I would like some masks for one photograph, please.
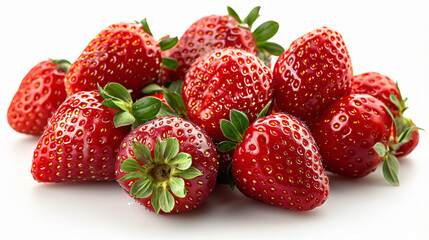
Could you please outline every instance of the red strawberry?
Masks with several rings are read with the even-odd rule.
[[[326,107],[345,95],[350,93],[353,75],[351,62],[349,54],[341,35],[336,31],[326,27],[322,27],[312,31],[295,40],[291,45],[278,59],[274,67],[273,75],[274,77],[276,102],[281,111],[291,114],[305,120],[311,119],[323,111]]]
[[[236,109],[247,113],[251,122],[256,118],[256,116],[273,97],[272,74],[269,68],[262,63],[258,58],[251,54],[237,49],[223,49],[221,50],[214,50],[208,53],[197,60],[189,71],[183,84],[182,93],[183,98],[189,119],[203,128],[214,141],[219,141],[225,139],[220,128],[220,120],[227,118],[231,109]]]
[[[170,48],[177,42],[177,38],[173,39],[165,39],[159,43],[153,38],[145,20],[140,23],[123,23],[113,24],[104,29],[91,41],[78,58],[72,65],[66,77],[65,83],[67,88],[68,96],[79,91],[93,90],[97,89],[97,84],[104,86],[109,82],[116,82],[133,91],[132,95],[134,99],[142,96],[141,90],[147,85],[153,83],[160,84],[160,79],[162,63],[166,63],[170,67],[174,67],[171,63],[161,56],[161,51]]]
[[[70,182],[93,181],[104,181],[115,180],[115,160],[122,140],[130,130],[127,127],[115,128],[113,122],[114,114],[118,111],[106,107],[102,105],[103,99],[97,91],[81,91],[71,96],[59,107],[57,111],[52,117],[34,152],[33,161],[31,172],[35,180],[41,182]]]
[[[232,177],[239,190],[247,196],[275,206],[301,211],[310,210],[323,204],[327,199],[329,192],[329,180],[323,167],[317,146],[309,130],[296,118],[290,115],[282,113],[276,113],[258,119],[249,126],[245,114],[234,110],[231,113],[231,122],[223,120],[222,125],[225,135],[234,141],[239,141],[233,157],[232,166]],[[225,142],[219,145],[219,149],[223,149]]]
[[[208,136],[202,132],[200,128],[192,123],[177,117],[162,117],[149,122],[139,127],[132,132],[123,140],[116,164],[116,176],[120,184],[128,194],[147,208],[157,213],[179,213],[189,211],[200,206],[208,196],[215,186],[218,167],[218,161],[215,146]]]
[[[59,106],[66,98],[67,94],[64,85],[64,77],[71,64],[66,60],[46,60],[39,63],[30,70],[24,78],[14,96],[8,109],[7,116],[8,123],[15,131],[26,134],[39,135],[43,133],[50,117],[52,116]]]
[[[279,26],[277,22],[272,21],[268,21],[262,24],[252,33],[251,30],[252,25],[259,15],[259,11],[260,7],[255,7],[243,21],[239,17],[232,8],[228,7],[228,11],[229,15],[212,15],[204,17],[196,21],[189,27],[180,39],[177,45],[171,49],[170,56],[178,61],[178,68],[174,70],[169,70],[169,75],[172,81],[183,80],[187,72],[196,59],[208,52],[215,49],[230,48],[241,49],[253,54],[258,54],[258,57],[269,62],[271,55],[279,56],[284,50],[280,45],[266,41],[276,34]]]
[[[392,119],[385,109],[385,105],[379,100],[367,94],[351,94],[342,98],[325,109],[324,113],[320,116],[318,125],[312,129],[312,131],[320,150],[326,170],[349,177],[357,178],[363,177],[375,170],[384,157],[378,155],[374,147],[377,143],[386,148],[388,144],[389,137],[391,133]]]
[[[421,128],[416,127],[412,120],[402,116],[407,108],[405,104],[407,99],[403,99],[397,83],[393,82],[390,78],[382,74],[375,72],[368,72],[353,77],[353,82],[352,93],[363,93],[371,95],[382,101],[389,109],[395,119],[394,129],[392,132],[391,140],[389,144],[389,147],[397,157],[405,156],[412,152],[418,144],[419,140],[419,129]]]

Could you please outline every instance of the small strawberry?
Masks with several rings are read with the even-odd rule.
[[[343,97],[325,109],[318,119],[319,121],[312,131],[320,150],[326,170],[349,177],[356,178],[364,177],[375,170],[384,157],[377,155],[378,151],[375,145],[387,147],[393,121],[386,110],[384,104],[379,100],[368,94],[352,94]],[[385,165],[394,164],[398,161],[389,159],[385,161]],[[396,182],[387,177],[385,178],[390,182],[395,185]]]
[[[91,41],[78,58],[71,66],[65,81],[68,95],[81,91],[93,90],[97,89],[97,84],[103,87],[109,82],[116,82],[131,90],[133,99],[138,98],[142,96],[141,91],[146,85],[153,83],[160,84],[161,70],[163,62],[167,67],[177,67],[177,62],[171,59],[162,57],[161,51],[171,48],[177,42],[177,38],[164,39],[158,43],[153,37],[145,19],[139,23],[123,23],[113,24],[104,29]]]
[[[171,49],[170,56],[178,61],[178,68],[173,70],[169,70],[169,75],[172,81],[183,80],[187,72],[196,59],[208,52],[215,49],[230,48],[241,49],[250,53],[255,54],[264,61],[269,62],[271,55],[279,56],[284,50],[280,45],[267,41],[275,35],[279,27],[278,23],[274,21],[268,21],[262,24],[251,33],[252,25],[259,16],[260,7],[255,7],[243,21],[236,12],[228,6],[228,11],[229,15],[212,15],[201,18],[192,24],[186,31],[180,39],[177,45]]]
[[[115,160],[122,140],[128,133],[130,129],[126,127],[115,128],[113,121],[114,116],[118,111],[114,109],[108,108],[102,105],[103,97],[96,91],[81,91],[68,98],[58,109],[56,113],[52,116],[46,129],[38,143],[34,153],[31,172],[35,180],[41,182],[71,182],[94,181],[108,181],[115,180]]]
[[[246,112],[251,122],[255,120],[256,116],[273,97],[273,87],[271,70],[259,60],[256,56],[238,49],[222,49],[209,52],[197,60],[189,71],[186,78],[183,83],[182,94],[189,119],[202,127],[215,142],[220,141],[225,139],[220,128],[220,121],[227,118],[230,110],[235,109]]]
[[[363,93],[371,95],[383,102],[390,111],[395,120],[394,122],[392,134],[389,145],[389,150],[397,157],[401,157],[409,154],[416,148],[419,142],[419,128],[415,126],[411,119],[404,117],[404,111],[409,108],[405,104],[407,98],[403,99],[401,92],[397,83],[393,82],[390,78],[382,74],[375,72],[368,72],[363,74],[355,75],[353,79],[352,93]]]
[[[45,129],[49,119],[54,113],[60,105],[66,98],[67,94],[64,85],[64,77],[71,64],[66,60],[46,60],[39,63],[28,72],[22,81],[10,104],[7,113],[7,119],[10,126],[16,131],[22,133],[34,135],[41,135]]]
[[[208,136],[197,126],[192,123],[177,117],[161,117],[140,126],[133,131],[124,139],[119,152],[116,164],[116,176],[120,185],[128,194],[147,208],[157,213],[180,213],[192,210],[200,206],[208,196],[215,186],[218,167],[218,161],[215,146]]]
[[[325,107],[331,104],[343,96],[349,94],[351,89],[353,73],[350,57],[342,36],[336,31],[326,27],[322,27],[314,30],[302,36],[294,41],[290,46],[278,59],[274,67],[273,75],[274,77],[276,102],[281,111],[289,113],[303,120],[311,119],[321,113]]]
[[[278,207],[301,211],[310,210],[323,204],[327,199],[329,192],[329,180],[323,167],[317,146],[309,130],[296,118],[290,115],[282,113],[276,113],[258,119],[249,126],[249,122],[245,114],[233,109],[230,114],[231,122],[223,119],[221,125],[223,131],[228,138],[237,143],[232,162],[232,178],[239,190],[247,196]],[[235,142],[225,141],[218,145],[220,151],[230,150],[234,148]]]

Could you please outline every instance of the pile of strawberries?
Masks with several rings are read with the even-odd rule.
[[[280,45],[267,41],[278,32],[279,24],[274,21],[267,21],[252,31],[252,26],[259,15],[259,7],[254,8],[243,21],[232,8],[227,7],[229,15],[213,15],[201,18],[189,27],[180,39],[164,37],[157,41],[153,36],[145,19],[140,22],[112,24],[97,34],[74,63],[63,60],[48,60],[40,62],[25,76],[9,107],[7,117],[10,125],[16,132],[40,136],[32,161],[31,173],[37,182],[72,182],[117,181],[127,194],[157,214],[186,212],[200,206],[217,184],[229,183],[249,197],[283,208],[301,211],[310,210],[323,204],[327,200],[330,188],[327,171],[353,178],[361,178],[373,172],[382,161],[385,179],[393,185],[398,185],[399,157],[409,154],[419,143],[419,128],[402,114],[407,108],[396,83],[386,76],[375,72],[353,75],[351,59],[342,36],[335,30],[325,27],[318,28],[298,38],[285,50]],[[274,64],[271,56],[279,56]]]

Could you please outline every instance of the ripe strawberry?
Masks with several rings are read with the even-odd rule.
[[[147,208],[157,213],[179,213],[189,211],[200,206],[214,188],[218,169],[218,161],[215,146],[208,136],[197,126],[192,123],[177,117],[162,117],[140,126],[129,134],[123,141],[116,164],[116,176],[120,185],[128,194]]]
[[[353,77],[352,93],[363,93],[371,95],[380,100],[386,105],[392,114],[395,120],[389,145],[390,151],[398,157],[407,155],[415,149],[419,141],[419,128],[415,126],[411,119],[406,118],[403,114],[408,107],[406,107],[405,103],[408,99],[403,99],[398,84],[394,82],[388,77],[382,74],[375,72],[367,72]]]
[[[236,109],[240,111],[246,112],[251,122],[256,118],[256,116],[273,97],[272,74],[269,68],[262,63],[256,56],[238,49],[223,49],[221,50],[214,50],[199,58],[193,65],[183,83],[182,94],[189,119],[202,127],[215,142],[220,141],[225,139],[220,128],[220,119],[226,119],[231,109]]]
[[[309,130],[296,118],[290,115],[282,113],[276,113],[258,119],[250,125],[244,113],[233,110],[230,115],[232,121],[222,120],[222,129],[227,137],[234,141],[241,142],[237,145],[232,162],[232,177],[239,190],[247,196],[278,207],[301,211],[310,210],[323,204],[327,199],[329,192],[329,180],[323,167],[317,146]],[[229,150],[224,148],[225,142],[219,145],[220,150]]]
[[[170,81],[183,80],[187,72],[196,59],[208,52],[215,49],[230,48],[241,49],[250,53],[255,54],[264,61],[269,62],[271,55],[279,56],[284,50],[280,45],[266,41],[276,34],[279,26],[277,22],[272,21],[268,21],[260,25],[255,31],[251,32],[252,25],[259,16],[259,11],[260,7],[255,7],[243,21],[242,21],[238,15],[232,8],[228,7],[228,11],[229,15],[212,15],[201,18],[192,24],[186,31],[180,39],[177,45],[171,49],[170,56],[178,61],[178,68],[173,70],[169,70]]]
[[[142,96],[141,91],[145,86],[151,83],[155,83],[160,84],[161,70],[163,62],[168,67],[174,67],[174,63],[169,59],[161,57],[161,51],[170,48],[177,42],[177,38],[163,40],[158,43],[152,36],[146,21],[144,20],[140,23],[123,23],[113,24],[104,29],[91,41],[78,58],[71,66],[65,81],[68,95],[81,91],[93,90],[97,89],[97,85],[104,87],[107,82],[116,82],[121,84],[128,89],[132,90],[132,97],[137,98]]]
[[[71,64],[66,60],[44,60],[32,68],[26,75],[22,81],[9,106],[7,114],[7,119],[10,126],[16,131],[22,133],[34,135],[41,135],[45,129],[49,119],[54,113],[62,102],[66,99],[67,94],[64,85],[64,77]]]
[[[273,75],[274,82],[276,86],[275,91],[276,102],[281,111],[289,113],[303,120],[307,120],[316,116],[323,111],[325,107],[331,104],[343,96],[350,93],[353,73],[350,57],[342,37],[338,32],[327,27],[323,27],[314,30],[302,36],[294,41],[291,45],[278,59],[274,67]]]
[[[378,155],[374,147],[377,142],[386,149],[391,131],[392,119],[385,109],[385,105],[379,100],[367,94],[353,94],[343,97],[325,109],[324,113],[319,118],[319,123],[312,130],[315,139],[318,144],[326,170],[349,177],[358,178],[363,177],[375,170],[384,157]],[[390,163],[389,159],[386,163]]]
[[[122,139],[126,136],[129,131],[128,127],[115,128],[113,121],[114,116],[118,110],[108,108],[102,105],[103,97],[96,91],[81,91],[71,96],[59,107],[57,111],[52,117],[34,152],[33,161],[31,172],[35,180],[41,182],[70,182],[93,181],[104,181],[115,180],[115,161]]]

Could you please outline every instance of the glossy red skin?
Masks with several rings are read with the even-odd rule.
[[[296,118],[290,115],[282,113],[276,113],[256,120],[246,131],[242,142],[238,145],[233,157],[232,168],[233,178],[239,190],[246,195],[250,197],[278,207],[301,211],[310,210],[323,204],[327,199],[329,192],[329,180],[323,167],[317,146],[309,130]]]
[[[219,163],[219,169],[217,179],[217,183],[222,184],[226,184],[228,183],[227,170],[232,161],[234,152],[236,150],[230,150],[232,151],[224,152],[217,151]]]
[[[151,121],[137,128],[128,135],[124,139],[118,154],[118,159],[116,163],[116,178],[119,179],[127,174],[120,167],[121,162],[129,158],[135,159],[132,145],[132,141],[137,141],[148,146],[153,156],[157,138],[163,139],[173,137],[178,138],[180,145],[179,152],[189,153],[192,157],[192,166],[201,171],[204,175],[191,179],[185,179],[185,186],[188,192],[185,198],[180,198],[173,195],[176,203],[173,209],[170,213],[180,213],[189,211],[198,207],[202,204],[215,187],[216,180],[218,169],[218,163],[215,145],[205,133],[196,125],[190,122],[177,117],[163,117]],[[151,196],[147,198],[134,198],[149,210],[154,211],[151,201]],[[119,181],[119,183],[129,195],[131,187],[137,179],[126,181]],[[166,214],[161,209],[160,214]]]
[[[220,128],[220,123],[221,119],[229,119],[229,112],[234,109],[244,112],[248,111],[247,116],[251,122],[256,119],[256,115],[264,108],[273,97],[272,72],[260,60],[253,55],[238,49],[223,49],[221,50],[214,50],[208,53],[197,60],[188,73],[184,81],[182,91],[182,95],[186,108],[189,119],[204,129],[211,138],[216,142],[226,140]]]
[[[239,23],[232,17],[228,15],[211,15],[202,18],[193,23],[186,31],[175,46],[170,50],[170,56],[178,61],[179,67],[174,70],[169,70],[170,81],[183,80],[187,72],[196,59],[208,52],[215,49],[230,48],[242,49],[253,54],[256,54],[256,44],[253,37],[252,32],[244,28],[238,26]]]
[[[349,94],[351,90],[352,80],[353,75],[352,66],[349,54],[341,35],[336,31],[326,27],[322,27],[314,30],[296,39],[284,53],[280,55],[274,67],[273,71],[275,87],[275,96],[278,107],[284,112],[289,113],[296,116],[302,120],[306,120],[318,115],[328,106],[343,96]]]
[[[23,79],[9,106],[7,113],[7,119],[10,126],[17,132],[34,135],[41,135],[44,131],[48,122],[48,120],[55,112],[62,102],[66,99],[67,95],[64,85],[65,72],[57,69],[57,64],[53,64],[51,60],[45,60],[34,66],[26,75]]]
[[[345,176],[355,178],[364,177],[376,169],[382,159],[375,151],[373,147],[378,141],[387,146],[388,140],[391,133],[392,119],[384,108],[384,104],[379,100],[367,94],[351,94],[342,98],[326,109],[319,119],[320,121],[318,126],[314,128],[312,132],[317,142],[323,161],[326,170]]]
[[[369,94],[382,101],[389,109],[395,117],[399,117],[399,111],[397,107],[391,102],[390,97],[391,92],[396,96],[398,100],[401,100],[398,89],[395,82],[388,77],[384,75],[377,72],[368,72],[353,76],[352,93]]]
[[[134,100],[142,96],[141,90],[147,85],[153,83],[160,84],[160,79],[162,60],[160,47],[157,42],[152,36],[145,32],[141,25],[136,23],[119,23],[111,25],[102,31],[91,41],[78,58],[72,65],[69,70],[66,77],[65,83],[68,95],[70,95],[79,91],[96,90],[98,83],[101,87],[110,82],[116,82],[133,91],[131,94]]]
[[[396,151],[398,154],[394,155],[399,158],[406,156],[412,152],[417,146],[419,142],[419,131],[420,130],[416,129],[412,131],[412,135],[411,140],[406,143],[400,146]],[[415,126],[413,122],[411,126]]]
[[[71,96],[62,104],[50,120],[46,130],[39,141],[34,152],[31,172],[35,180],[41,182],[75,182],[98,181],[111,181],[115,180],[115,165],[116,157],[122,140],[131,129],[127,127],[114,128],[113,118],[117,110],[107,108],[101,104],[103,100],[97,91],[82,91]]]

